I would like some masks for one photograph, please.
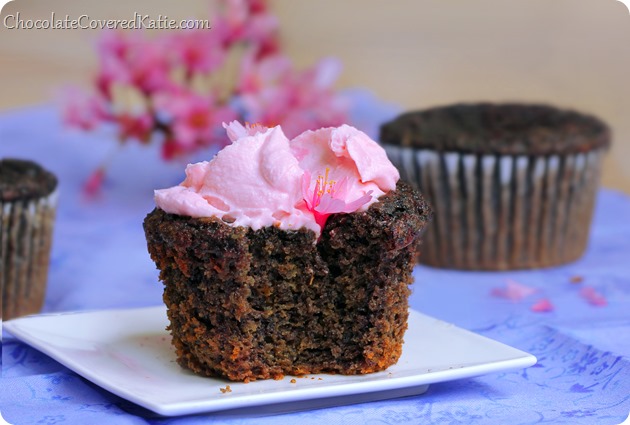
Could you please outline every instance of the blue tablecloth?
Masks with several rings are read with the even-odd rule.
[[[427,314],[532,353],[539,359],[532,368],[431,385],[425,395],[262,417],[221,413],[175,418],[161,418],[103,390],[43,354],[3,333],[0,413],[10,424],[223,424],[320,423],[371,424],[431,423],[442,424],[532,424],[536,423],[599,424],[620,424],[630,412],[630,197],[605,189],[599,193],[589,247],[583,258],[571,265],[543,270],[508,272],[459,272],[416,267],[411,306]],[[109,169],[110,174],[101,197],[90,201],[81,195],[81,184],[116,145],[106,137],[72,133],[63,130],[53,107],[40,107],[0,114],[0,156],[17,156],[37,160],[60,176],[60,197],[45,312],[161,305],[162,287],[146,251],[141,221],[152,208],[152,189],[177,184],[183,178],[183,163],[161,164],[158,150],[131,145],[114,157]],[[520,302],[491,295],[494,289],[504,287],[509,279],[539,290]],[[583,287],[591,287],[607,299],[608,305],[591,305],[580,292]],[[552,302],[553,312],[532,312],[531,305],[543,297]],[[570,282],[575,275],[583,278],[581,283]]]

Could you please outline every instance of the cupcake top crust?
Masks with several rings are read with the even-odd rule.
[[[0,160],[0,202],[12,202],[18,200],[26,200],[35,199],[46,196],[53,192],[57,186],[58,180],[53,174],[34,162],[25,160],[5,158]]]
[[[471,103],[438,107],[406,113],[381,126],[380,141],[385,144],[443,151],[454,151],[462,153],[520,155],[547,155],[585,152],[609,146],[611,135],[608,126],[598,118],[570,110],[565,110],[546,105],[507,103],[500,104],[488,103]]]

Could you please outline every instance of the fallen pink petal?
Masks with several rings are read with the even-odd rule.
[[[534,303],[530,308],[532,312],[549,312],[553,311],[555,307],[553,305],[548,298],[543,298]]]
[[[104,179],[105,175],[105,170],[103,167],[99,167],[97,170],[92,173],[85,183],[83,187],[84,194],[91,198],[96,197],[100,193]]]
[[[595,288],[590,286],[585,286],[580,291],[580,296],[586,300],[590,304],[594,306],[605,306],[608,304],[607,300],[603,294],[597,292]]]
[[[499,298],[503,298],[508,299],[515,302],[521,301],[525,298],[537,292],[538,292],[538,288],[527,286],[510,279],[507,279],[505,287],[499,288],[492,288],[491,295]]]

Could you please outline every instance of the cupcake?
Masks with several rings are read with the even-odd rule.
[[[434,208],[435,218],[425,233],[421,263],[437,267],[476,270],[522,269],[555,266],[577,260],[586,248],[603,155],[610,143],[610,130],[604,123],[593,116],[543,105],[478,103],[474,104],[460,104],[407,113],[381,126],[380,140],[391,160],[401,171],[402,177],[420,190]]]
[[[6,320],[20,316],[39,312],[43,304],[45,295],[53,227],[56,208],[57,192],[57,178],[34,162],[15,159],[1,159],[0,164],[0,252],[2,256],[2,271],[0,275],[2,294],[2,319]]]
[[[172,337],[180,365],[198,374],[242,381],[315,373],[363,374],[383,370],[398,361],[407,324],[409,291],[419,238],[430,212],[420,195],[399,180],[399,174],[378,145],[356,129],[346,126],[309,131],[289,141],[280,128],[244,127],[235,122],[226,127],[233,143],[220,151],[212,161],[189,165],[182,185],[155,191],[156,208],[145,218],[144,225],[149,253],[160,271]]]

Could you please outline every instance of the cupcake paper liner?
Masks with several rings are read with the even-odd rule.
[[[580,257],[586,249],[604,149],[584,153],[544,156],[463,154],[456,152],[442,152],[384,145],[389,157],[401,172],[401,177],[411,183],[425,195],[434,208],[435,215],[424,236],[420,262],[438,267],[477,270],[500,270],[545,267],[567,263]]]
[[[0,276],[0,282],[2,290],[2,310],[1,315],[3,320],[34,313],[39,312],[43,304],[45,296],[53,228],[57,199],[57,190],[46,197],[33,200],[9,202],[0,202],[0,249],[2,265]]]

